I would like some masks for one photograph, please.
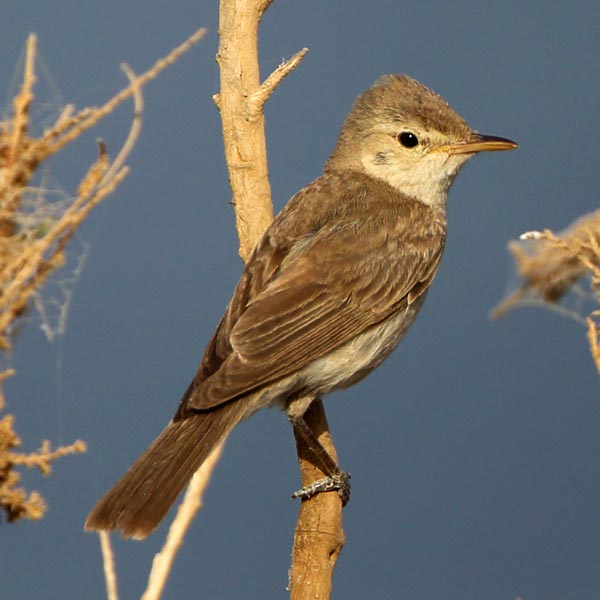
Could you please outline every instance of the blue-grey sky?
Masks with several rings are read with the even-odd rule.
[[[343,516],[347,542],[335,572],[334,597],[436,600],[587,600],[600,595],[600,470],[600,388],[581,324],[538,309],[522,309],[495,323],[487,314],[514,282],[505,243],[526,229],[560,228],[597,206],[600,81],[600,4],[596,2],[402,2],[387,0],[332,2],[275,0],[261,24],[260,57],[264,76],[304,45],[311,50],[300,68],[283,83],[266,107],[270,174],[277,210],[301,187],[319,175],[353,99],[383,73],[409,73],[441,94],[476,130],[518,140],[519,151],[475,157],[462,172],[448,197],[449,232],[446,254],[425,306],[407,337],[387,363],[358,386],[327,398],[326,407],[342,466],[353,474],[352,498]],[[207,38],[145,89],[146,110],[141,138],[130,160],[131,176],[92,215],[80,234],[91,250],[76,285],[66,334],[52,345],[45,340],[34,317],[18,338],[11,361],[19,373],[5,388],[27,450],[35,448],[43,437],[62,444],[80,437],[90,443],[87,455],[63,458],[47,480],[28,473],[26,485],[41,491],[51,507],[44,521],[1,526],[0,597],[12,600],[105,597],[97,537],[81,530],[87,511],[165,425],[189,381],[241,271],[217,113],[210,98],[218,89],[216,55],[218,7],[215,1],[4,1],[0,35],[1,91],[6,112],[15,68],[28,31],[38,33],[42,64],[35,115],[38,125],[56,116],[60,104],[99,105],[125,83],[118,66],[124,60],[140,73],[201,25],[210,28]],[[284,598],[297,505],[288,496],[299,484],[292,433],[282,414],[266,410],[236,429],[173,571],[166,597],[226,600]],[[46,185],[72,190],[96,154],[95,137],[103,137],[114,156],[132,114],[128,105],[51,163]],[[115,541],[121,598],[139,597],[152,559],[165,534],[164,525],[145,543]]]

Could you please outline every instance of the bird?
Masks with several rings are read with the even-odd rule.
[[[205,350],[197,372],[180,401],[172,420],[143,454],[93,508],[84,525],[87,530],[119,530],[125,538],[143,539],[157,527],[193,474],[236,425],[263,407],[281,406],[294,426],[305,438],[316,440],[302,416],[315,398],[359,382],[389,356],[413,322],[436,274],[446,240],[446,196],[461,167],[478,152],[508,150],[518,147],[512,140],[478,133],[437,94],[407,75],[384,75],[357,98],[345,120],[333,152],[325,164],[323,174],[296,193],[270,225],[252,253],[222,317]],[[321,447],[313,453],[324,462],[329,477],[321,489],[343,488],[348,477]],[[303,498],[321,490],[317,489],[298,494]]]

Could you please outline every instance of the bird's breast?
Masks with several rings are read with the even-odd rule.
[[[304,368],[301,375],[306,387],[312,390],[317,394],[325,394],[335,390],[347,387],[361,380],[385,360],[398,344],[414,320],[424,301],[426,292],[413,303],[404,307],[397,313],[378,324],[371,327],[331,353],[316,360]]]

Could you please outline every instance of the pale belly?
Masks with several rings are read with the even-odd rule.
[[[399,343],[414,320],[424,301],[425,293],[418,300],[396,315],[380,325],[371,328],[361,335],[326,356],[316,360],[302,370],[302,378],[306,383],[306,387],[314,389],[317,395],[323,394],[349,386],[361,380],[384,361]]]
[[[301,416],[315,397],[349,386],[361,380],[384,361],[399,343],[414,320],[425,299],[426,293],[409,306],[381,324],[373,327],[327,355],[314,361],[298,372],[271,384],[246,398],[247,407],[246,418],[262,407],[278,405],[285,409],[289,416]]]

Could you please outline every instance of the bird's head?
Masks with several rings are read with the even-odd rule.
[[[438,95],[417,81],[405,75],[388,75],[381,78],[357,99],[343,126],[337,145],[326,166],[326,170],[355,170],[384,181],[398,190],[427,204],[443,206],[449,188],[462,165],[477,152],[506,150],[518,147],[515,143],[506,139],[477,133]]]

